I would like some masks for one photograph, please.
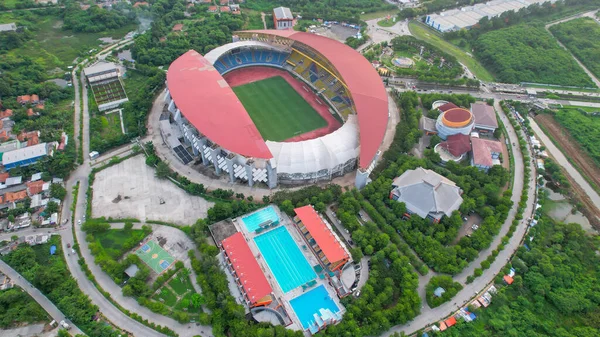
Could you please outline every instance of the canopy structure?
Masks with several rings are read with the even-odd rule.
[[[323,221],[311,205],[307,205],[294,210],[299,219],[306,228],[317,244],[321,249],[327,259],[332,263],[348,259],[348,254],[331,230]]]

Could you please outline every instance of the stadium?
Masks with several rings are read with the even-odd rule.
[[[181,135],[183,145],[171,136],[166,142],[186,165],[193,159],[186,147],[207,167],[213,167],[217,175],[228,174],[230,182],[247,183],[250,187],[262,183],[272,189],[280,184],[289,185],[305,184],[332,179],[357,170],[355,185],[361,189],[368,181],[368,177],[375,164],[386,130],[389,116],[387,92],[379,76],[368,60],[351,48],[337,41],[314,34],[294,31],[261,30],[236,32],[231,43],[216,48],[203,56],[191,49],[173,62],[168,69],[166,101],[169,121]],[[160,129],[164,139],[170,137]]]

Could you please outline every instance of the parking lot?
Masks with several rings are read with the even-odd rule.
[[[214,204],[199,197],[190,195],[178,187],[173,182],[166,180],[160,180],[155,177],[154,170],[146,165],[144,157],[140,155],[96,173],[93,189],[92,212],[93,217],[134,218],[144,221],[151,220],[156,220],[185,225],[193,224],[198,218],[203,218],[207,216],[207,210]]]

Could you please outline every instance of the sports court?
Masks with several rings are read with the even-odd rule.
[[[275,277],[284,294],[316,278],[316,274],[301,251],[300,250],[289,232],[283,225],[257,237],[254,240],[269,268]]]
[[[157,273],[160,274],[165,270],[173,263],[175,259],[159,246],[154,240],[150,240],[137,250],[136,249],[136,254],[151,268]]]
[[[276,141],[282,141],[314,130],[326,127],[329,123],[280,75],[234,87],[233,90],[245,108],[265,140]]]

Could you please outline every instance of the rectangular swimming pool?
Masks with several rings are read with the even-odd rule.
[[[316,278],[316,274],[294,241],[287,228],[281,226],[254,238],[254,240],[270,269],[284,293],[285,293]]]
[[[323,285],[322,285],[291,300],[290,303],[293,309],[305,330],[312,326],[322,326],[324,321],[332,318],[335,320],[339,320],[340,318],[338,314],[340,310]],[[332,316],[329,315],[331,312]]]
[[[242,222],[243,221],[246,228],[249,232],[254,232],[261,227],[259,226],[268,222],[272,224],[279,224],[279,218],[275,210],[271,205],[254,213],[248,216],[242,218]]]

